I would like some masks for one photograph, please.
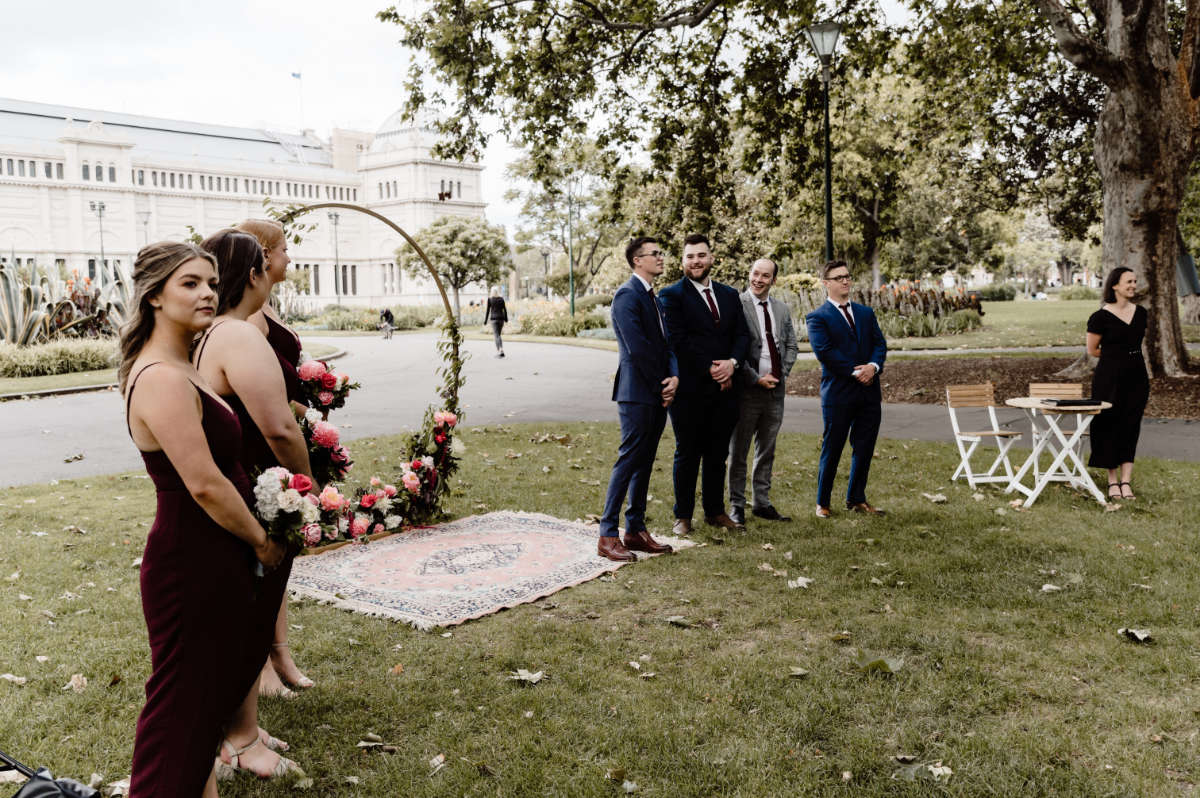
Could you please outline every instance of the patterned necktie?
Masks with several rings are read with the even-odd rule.
[[[763,310],[764,328],[765,336],[769,351],[771,363],[771,374],[778,380],[782,378],[781,358],[776,343],[773,333],[772,324],[767,302],[763,300],[759,303]]]
[[[712,292],[710,288],[703,289],[714,323],[720,324],[720,316],[712,295]]]
[[[852,333],[856,335],[856,328],[850,310],[849,304],[838,305],[850,326],[850,328]]]
[[[657,297],[652,287],[648,291],[650,297],[655,307],[656,312],[656,316],[659,322],[660,330],[663,334],[664,340],[666,336],[664,320],[663,319],[661,307],[658,302]]]

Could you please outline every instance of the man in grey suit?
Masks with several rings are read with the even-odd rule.
[[[729,488],[731,509],[729,515],[738,524],[745,523],[746,464],[752,441],[755,445],[751,511],[757,518],[777,521],[791,521],[789,517],[780,513],[769,500],[776,441],[783,420],[786,380],[798,355],[798,344],[789,309],[783,301],[769,297],[770,288],[775,284],[778,267],[772,260],[764,258],[755,261],[750,269],[747,289],[740,296],[751,337],[750,348],[740,370],[745,384],[738,423],[730,443]]]

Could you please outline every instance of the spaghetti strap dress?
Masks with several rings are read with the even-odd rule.
[[[222,729],[256,680],[259,668],[249,666],[250,630],[243,619],[254,602],[255,557],[249,545],[216,523],[191,495],[163,451],[140,452],[157,494],[157,512],[148,536],[140,571],[142,605],[149,636],[152,671],[146,683],[146,703],[137,722],[130,795],[135,798],[200,796],[210,774]],[[214,462],[248,502],[251,488],[240,461],[241,428],[237,417],[211,395],[197,386],[202,404],[202,427]],[[128,394],[131,401],[138,379],[149,365],[132,378]]]
[[[1132,319],[1128,324],[1107,309],[1098,310],[1088,319],[1087,332],[1100,335],[1100,359],[1093,375],[1092,397],[1111,403],[1112,407],[1098,414],[1090,427],[1091,449],[1088,465],[1097,468],[1118,468],[1122,463],[1134,461],[1142,419],[1149,395],[1149,381],[1141,347],[1147,324],[1147,311],[1137,305]]]
[[[289,548],[280,566],[265,574],[259,581],[258,595],[251,621],[253,627],[250,654],[260,670],[270,654],[275,634],[275,625],[286,590],[296,550]],[[280,465],[272,450],[242,401],[235,393],[220,396],[236,414],[241,428],[241,461],[244,471],[254,477],[267,469]],[[196,367],[200,365],[210,334],[225,322],[218,322],[209,329],[201,340],[194,359]]]
[[[264,313],[268,328],[267,339],[275,352],[283,374],[289,401],[306,404],[298,374],[301,352],[301,343],[299,337],[286,326]]]

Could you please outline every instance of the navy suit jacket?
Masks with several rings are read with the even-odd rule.
[[[612,399],[616,401],[662,405],[662,380],[679,374],[676,358],[669,340],[663,333],[665,322],[660,324],[661,314],[654,300],[637,277],[633,277],[616,291],[611,307],[611,318],[619,349],[619,364],[614,383]]]
[[[709,370],[714,360],[735,359],[739,364],[745,360],[750,343],[750,336],[738,291],[731,287],[714,281],[710,283],[720,316],[720,323],[714,322],[709,305],[685,276],[661,291],[660,298],[666,316],[667,330],[679,360],[680,394],[705,396],[719,392],[719,385],[711,378]],[[734,376],[733,384],[735,391],[742,382]]]
[[[867,399],[881,402],[881,393],[878,377],[865,387],[851,375],[855,366],[873,362],[882,370],[887,352],[886,341],[871,308],[857,303],[849,303],[857,334],[853,333],[840,311],[828,300],[806,316],[809,343],[822,366],[821,395],[822,406]]]

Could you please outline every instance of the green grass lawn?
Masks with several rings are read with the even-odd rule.
[[[12,378],[0,378],[0,394],[13,394],[63,388],[74,388],[86,386],[111,384],[116,382],[116,368],[34,377]],[[303,348],[313,357],[322,357],[337,351],[336,347],[325,344],[308,343]]]
[[[873,468],[871,499],[891,512],[884,520],[838,514],[825,523],[811,517],[818,442],[812,436],[785,436],[780,442],[773,499],[798,519],[786,525],[752,521],[747,534],[696,535],[709,545],[634,565],[541,601],[456,627],[448,637],[303,601],[291,604],[295,656],[318,686],[289,702],[270,700],[261,709],[264,726],[292,743],[294,757],[316,781],[309,794],[359,796],[616,796],[627,779],[645,796],[934,795],[1161,795],[1190,790],[1199,780],[1196,668],[1200,574],[1195,567],[1195,506],[1200,466],[1140,460],[1135,479],[1140,499],[1113,513],[1061,486],[1053,487],[1029,511],[1016,511],[1001,492],[948,482],[956,460],[949,445],[883,441]],[[0,680],[0,747],[69,776],[125,776],[149,661],[133,559],[140,556],[153,512],[153,491],[142,474],[129,474],[0,491],[0,672],[28,678],[24,687]],[[469,428],[462,436],[468,450],[448,508],[456,517],[487,509],[523,509],[572,519],[598,512],[617,438],[609,424]],[[669,429],[652,483],[651,531],[671,525]],[[394,462],[400,437],[354,443],[360,480]],[[897,781],[898,754],[953,769],[941,784]],[[863,673],[854,663],[857,651],[904,660],[895,676]],[[289,788],[245,780],[221,788],[224,796],[289,796]],[[545,670],[545,682],[525,687],[507,678],[514,669]],[[1119,627],[1150,628],[1155,642],[1140,646],[1116,634]],[[391,754],[355,748],[371,731],[398,748]],[[543,432],[570,433],[571,446],[533,442]],[[82,694],[62,690],[75,672],[89,679]],[[787,581],[801,575],[813,580],[807,589],[788,589]],[[447,766],[431,776],[429,761],[441,753]],[[666,623],[669,616],[685,616],[688,629]],[[922,492],[947,496],[935,505]]]

